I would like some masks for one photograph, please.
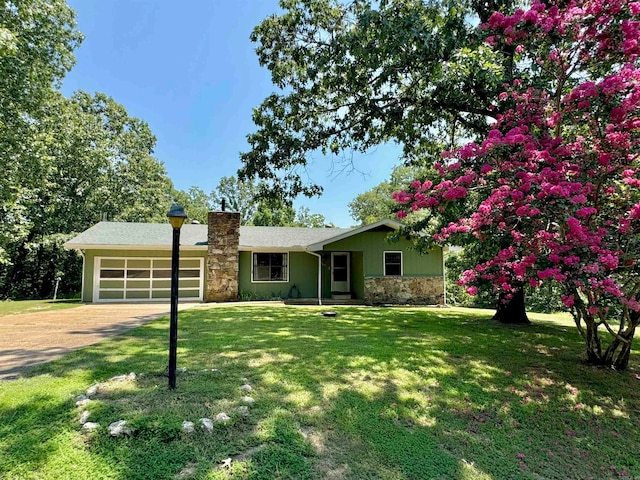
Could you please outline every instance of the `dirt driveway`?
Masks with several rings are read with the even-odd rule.
[[[0,317],[0,381],[16,378],[22,370],[30,366],[49,361],[71,351],[97,342],[103,339],[162,316],[169,315],[169,304],[110,304],[108,305],[85,305],[74,308],[46,312],[18,314]],[[180,309],[188,308],[194,304],[180,305]]]

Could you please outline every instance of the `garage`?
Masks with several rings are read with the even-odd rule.
[[[166,257],[104,257],[96,256],[94,260],[94,271],[93,302],[133,302],[166,301],[170,300],[171,280],[171,259]],[[204,285],[204,258],[180,258],[179,269],[179,296],[180,300],[202,301]]]

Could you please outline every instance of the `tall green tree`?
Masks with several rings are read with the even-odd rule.
[[[237,177],[222,177],[217,187],[210,195],[211,202],[214,209],[221,209],[223,200],[225,201],[226,209],[241,213],[241,225],[247,225],[252,221],[258,209],[258,203],[257,199],[258,193],[258,188],[255,182],[241,180]]]
[[[129,116],[123,106],[104,94],[90,95],[84,92],[78,92],[68,99],[58,93],[52,93],[37,122],[38,132],[31,147],[38,155],[38,181],[23,190],[30,193],[20,198],[21,211],[24,217],[24,235],[14,237],[5,242],[4,247],[10,260],[0,274],[0,296],[16,298],[49,296],[57,276],[63,276],[63,292],[79,287],[79,260],[73,260],[75,253],[63,251],[63,243],[74,233],[80,232],[102,219],[129,221],[164,221],[172,187],[163,165],[152,156],[156,140],[145,122]]]
[[[324,215],[316,213],[311,213],[308,207],[300,207],[296,212],[294,220],[294,224],[291,226],[296,226],[310,228],[321,228],[325,227],[327,223]]]
[[[423,176],[423,168],[415,166],[397,165],[393,169],[388,180],[382,182],[366,192],[357,195],[348,205],[351,217],[361,225],[369,224],[387,218],[394,218],[398,209],[398,205],[392,197],[393,193],[403,188],[414,179]]]
[[[208,220],[208,212],[216,209],[211,199],[211,196],[206,194],[206,192],[197,186],[192,186],[186,191],[178,190],[174,190],[172,194],[171,203],[175,203],[182,206],[191,221],[196,221],[202,224],[206,224]]]
[[[0,156],[3,174],[0,180],[0,264],[9,262],[9,255],[6,248],[7,243],[27,236],[30,222],[24,203],[33,197],[33,190],[39,187],[46,173],[41,145],[42,133],[39,123],[53,94],[53,87],[57,86],[75,62],[73,52],[83,38],[76,27],[75,12],[62,0],[11,0],[0,3]]]
[[[258,130],[247,136],[251,149],[241,155],[243,166],[240,173],[243,178],[259,177],[267,182],[274,197],[293,198],[298,194],[317,195],[323,188],[307,180],[303,173],[309,156],[315,153],[341,155],[350,151],[362,151],[392,140],[403,147],[406,162],[414,162],[441,151],[444,142],[449,149],[466,137],[474,138],[487,132],[487,117],[493,114],[491,103],[513,67],[513,46],[504,46],[504,56],[484,44],[476,22],[486,21],[493,10],[505,8],[511,1],[396,0],[341,2],[337,0],[282,0],[284,13],[266,18],[252,33],[260,63],[269,69],[274,85],[281,90],[270,95],[254,111],[253,118]]]
[[[273,82],[280,90],[270,95],[254,110],[253,119],[258,129],[247,137],[251,149],[240,156],[243,164],[239,174],[245,178],[257,177],[266,181],[273,197],[292,198],[301,193],[309,196],[321,194],[322,186],[309,182],[304,173],[308,157],[318,153],[342,157],[347,163],[351,157],[347,152],[362,152],[386,142],[397,142],[403,149],[403,163],[429,167],[442,151],[453,149],[470,139],[480,138],[488,132],[488,119],[500,113],[497,99],[504,83],[513,80],[517,45],[501,44],[495,49],[486,44],[479,24],[487,22],[493,11],[510,11],[518,0],[381,0],[362,0],[345,3],[335,0],[290,0],[280,2],[284,12],[265,19],[254,31],[251,38],[256,42],[259,62],[271,72]],[[437,220],[422,216],[413,228],[405,229],[421,243]],[[497,318],[507,320],[513,316],[504,313],[503,302],[498,302]],[[524,317],[524,298],[518,295],[517,311]]]

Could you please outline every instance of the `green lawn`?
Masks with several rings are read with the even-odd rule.
[[[0,316],[23,313],[30,313],[76,307],[80,305],[79,300],[49,300],[29,300],[13,301],[9,300],[5,301],[0,301]]]
[[[336,319],[322,316],[322,307],[263,306],[198,307],[180,313],[178,365],[188,370],[178,376],[178,390],[169,392],[163,374],[167,360],[168,322],[165,318],[31,370],[24,379],[0,383],[0,478],[75,479],[266,479],[419,479],[543,479],[640,477],[640,397],[639,355],[636,348],[630,372],[619,373],[581,365],[582,341],[565,317],[532,315],[534,325],[513,327],[492,323],[489,311],[450,309],[338,307]],[[89,435],[81,434],[78,422],[82,409],[75,407],[76,396],[95,383],[132,371],[146,374],[138,380],[108,383],[88,406],[91,420],[103,426]],[[231,415],[230,423],[207,434],[198,427],[198,418],[212,417],[223,411]],[[105,426],[123,418],[135,429],[129,438],[110,438]],[[250,383],[255,401],[247,418],[236,412],[243,396],[240,385]],[[196,431],[188,435],[180,431],[183,420],[196,422]],[[230,468],[221,467],[226,458],[231,458]]]

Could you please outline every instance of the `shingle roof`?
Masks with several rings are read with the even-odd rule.
[[[100,222],[67,242],[67,248],[133,247],[170,247],[172,243],[172,229],[168,223],[162,224],[122,222]],[[325,241],[330,238],[344,234],[354,229],[327,228],[278,227],[240,226],[240,248],[286,248],[305,247],[311,244]],[[195,247],[207,245],[207,225],[191,224],[186,224],[181,228],[180,246]]]
[[[66,246],[72,248],[94,246],[163,246],[172,246],[172,229],[169,223],[158,224],[150,223],[118,222],[100,222],[66,242]],[[180,241],[181,245],[190,246],[207,245],[207,225],[186,224],[182,227]]]
[[[313,228],[291,227],[240,226],[240,248],[254,247],[254,248],[277,247],[284,248],[305,247],[311,244],[324,241],[335,236],[343,234],[353,229],[333,228]]]

